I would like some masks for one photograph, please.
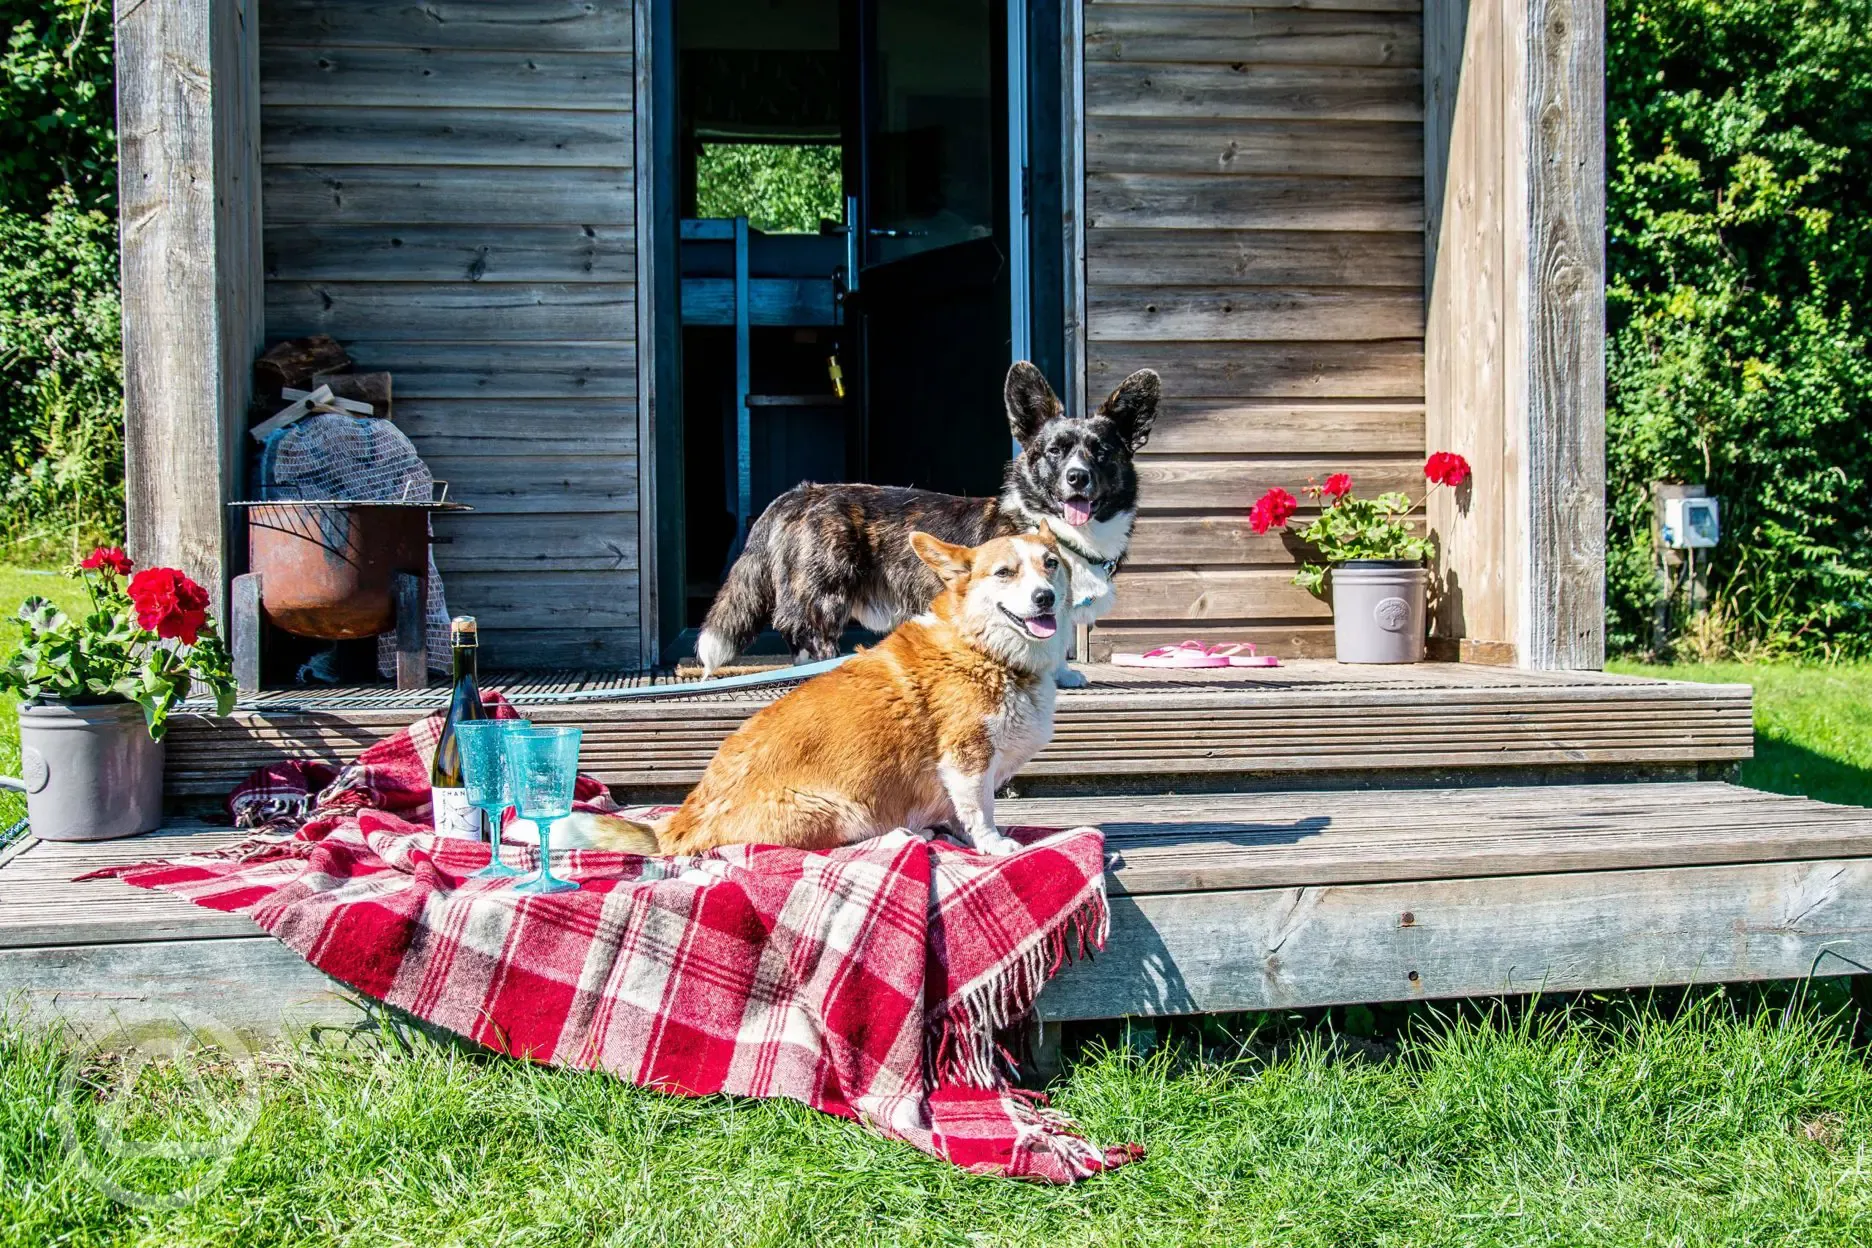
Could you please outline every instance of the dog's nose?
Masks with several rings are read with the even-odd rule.
[[[1064,474],[1064,480],[1068,488],[1081,490],[1087,487],[1091,481],[1091,474],[1086,468],[1076,465],[1072,465],[1067,468]]]
[[[1057,597],[1055,591],[1051,588],[1040,588],[1033,591],[1032,600],[1036,609],[1043,612],[1052,610],[1056,603]]]

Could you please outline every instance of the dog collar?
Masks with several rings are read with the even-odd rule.
[[[1047,527],[1058,544],[1065,547],[1088,564],[1101,569],[1108,578],[1114,574],[1117,566],[1117,560],[1102,560],[1096,553],[1085,549],[1063,536],[1055,529]]]

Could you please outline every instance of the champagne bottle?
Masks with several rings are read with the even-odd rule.
[[[454,732],[457,723],[487,717],[477,687],[478,628],[473,616],[456,616],[451,622],[453,686],[449,705],[440,733],[431,770],[432,808],[435,829],[439,835],[481,840],[481,813],[466,801],[460,749]]]

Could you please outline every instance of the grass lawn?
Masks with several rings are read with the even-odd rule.
[[[1843,982],[1454,1006],[1366,1007],[1174,1023],[1163,1028],[1088,1027],[1054,1099],[1101,1142],[1141,1141],[1146,1161],[1066,1190],[973,1177],[793,1104],[661,1097],[601,1075],[565,1074],[416,1039],[389,1037],[270,1055],[255,1067],[151,1065],[133,1073],[46,1035],[0,1024],[0,1246],[123,1244],[503,1244],[1386,1245],[1857,1245],[1872,1242],[1872,1074],[1863,1019]],[[1872,668],[1708,668],[1669,674],[1756,684],[1760,755],[1742,777],[1758,787],[1872,803]],[[112,1161],[97,1142],[101,1122],[131,1141],[168,1141],[169,1149]],[[0,573],[3,600],[71,587],[57,578]],[[200,1182],[199,1194],[169,1205],[111,1198],[106,1183],[134,1195],[174,1194]]]

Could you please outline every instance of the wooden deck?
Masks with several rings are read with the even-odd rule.
[[[1278,669],[1212,669],[1180,672],[1088,665],[1089,688],[1061,692],[1054,742],[1021,774],[1017,789],[1030,794],[1116,787],[1157,791],[1306,784],[1448,783],[1605,775],[1694,777],[1700,768],[1724,768],[1752,754],[1750,691],[1746,686],[1712,686],[1592,673],[1543,673],[1465,664],[1353,667],[1317,660],[1296,660]],[[627,795],[667,795],[693,785],[721,740],[776,692],[747,690],[646,701],[606,701],[605,692],[639,686],[645,679],[569,672],[489,678],[484,687],[501,689],[536,720],[585,726],[584,767]],[[384,688],[268,693],[244,703],[227,719],[181,714],[171,722],[167,777],[172,800],[217,799],[252,768],[290,757],[346,757],[444,703],[440,687],[406,693]]]
[[[1058,1020],[1849,973],[1872,966],[1872,812],[1702,782],[1363,792],[1307,791],[1176,797],[1111,796],[1006,801],[1003,821],[1063,825],[1096,821],[1106,829],[1113,929],[1107,952],[1064,973],[1041,997],[1042,1017]],[[251,922],[111,881],[70,882],[95,867],[219,846],[237,833],[181,821],[152,836],[90,846],[27,842],[0,862],[0,993],[27,1011],[96,1023],[128,1011],[184,1005],[253,1032],[359,1020],[359,1006]]]

